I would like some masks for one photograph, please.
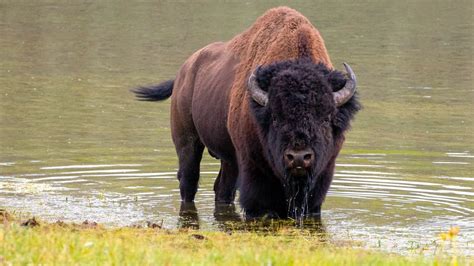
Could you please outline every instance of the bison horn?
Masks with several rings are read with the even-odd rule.
[[[255,102],[262,106],[266,106],[266,105],[268,101],[268,96],[267,92],[263,91],[259,86],[256,79],[256,73],[258,69],[258,67],[250,76],[248,82],[248,88],[250,95]]]
[[[355,74],[351,68],[347,63],[343,63],[347,73],[348,73],[349,77],[346,81],[346,83],[344,87],[340,90],[336,92],[333,92],[333,97],[337,107],[339,107],[349,101],[354,94],[356,90],[356,85],[357,83]]]

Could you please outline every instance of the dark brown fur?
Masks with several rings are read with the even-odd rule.
[[[288,204],[284,189],[275,172],[274,165],[266,154],[266,144],[251,106],[252,101],[247,92],[247,81],[250,74],[256,67],[293,59],[305,58],[314,64],[321,64],[321,79],[328,80],[324,84],[343,82],[336,80],[332,82],[329,73],[333,68],[323,41],[319,33],[303,15],[287,7],[280,7],[269,10],[248,29],[227,42],[213,43],[201,49],[188,58],[179,71],[174,82],[170,81],[151,88],[141,88],[135,91],[144,100],[163,100],[172,93],[171,110],[171,122],[172,136],[179,158],[179,169],[178,176],[182,200],[186,202],[193,201],[197,190],[199,177],[199,164],[205,146],[214,157],[221,159],[221,169],[215,182],[216,202],[233,202],[235,195],[235,191],[238,185],[241,193],[241,204],[249,216],[259,216],[270,213],[284,218],[288,212]],[[332,154],[326,154],[325,167],[317,172],[324,178],[319,178],[313,191],[310,206],[310,213],[318,213],[332,179],[336,157],[344,141],[343,133],[349,124],[340,123],[346,126],[338,133],[335,125],[334,148]],[[340,113],[348,117],[338,118],[348,122],[359,107],[354,101],[354,108]],[[329,98],[328,108],[334,108],[334,102]],[[240,184],[236,185],[239,177]]]

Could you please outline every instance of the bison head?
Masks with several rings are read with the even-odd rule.
[[[309,59],[299,59],[279,62],[270,65],[257,68],[249,77],[248,92],[251,103],[251,110],[259,129],[260,138],[265,148],[266,159],[281,182],[285,191],[289,208],[290,216],[299,216],[305,213],[308,198],[312,192],[321,174],[328,166],[330,162],[338,153],[344,138],[342,133],[349,127],[350,120],[360,107],[354,96],[356,88],[356,78],[351,68],[345,64],[347,75],[335,70],[328,69],[325,65],[315,63]]]

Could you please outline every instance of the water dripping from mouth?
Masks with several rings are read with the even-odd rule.
[[[287,189],[288,217],[294,218],[297,226],[302,228],[304,223],[304,219],[309,213],[309,201],[311,182],[304,181],[300,181],[292,179],[291,175],[288,174],[286,179],[291,181],[285,186]],[[311,174],[312,173],[308,173],[305,180],[310,180]]]

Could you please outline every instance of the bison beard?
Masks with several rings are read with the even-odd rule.
[[[286,178],[291,181],[285,187],[286,198],[288,205],[288,211],[287,216],[295,218],[302,218],[310,213],[309,208],[308,200],[309,200],[312,175],[310,171],[304,179],[299,178],[297,179],[293,178],[289,173]]]
[[[155,86],[143,87],[134,90],[140,100],[159,101],[171,97],[171,124],[172,136],[179,159],[178,178],[180,182],[180,191],[183,202],[193,202],[198,187],[200,163],[205,146],[211,155],[221,161],[221,167],[214,185],[216,203],[230,203],[234,201],[236,189],[240,189],[240,203],[247,217],[259,217],[264,216],[301,218],[310,215],[318,215],[332,180],[336,158],[341,148],[351,121],[360,108],[356,95],[356,80],[352,69],[345,63],[347,74],[334,70],[320,34],[303,15],[288,7],[280,7],[269,10],[248,29],[227,42],[213,43],[199,50],[186,60],[174,79]]]

